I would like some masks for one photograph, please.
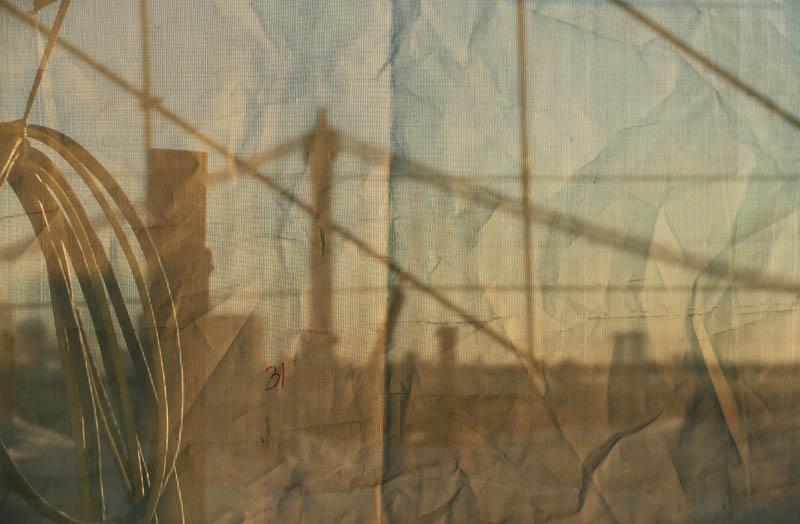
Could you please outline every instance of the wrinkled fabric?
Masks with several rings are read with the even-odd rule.
[[[150,3],[147,30],[142,32],[139,2],[72,2],[28,120],[74,138],[106,167],[151,229],[170,279],[170,296],[152,286],[152,299],[176,302],[184,373],[183,431],[177,465],[187,522],[792,522],[798,506],[797,317],[800,179],[800,6],[786,0],[620,2],[583,1],[440,0]],[[2,269],[0,370],[4,373],[0,435],[33,484],[54,503],[74,514],[76,466],[43,252],[19,199],[8,187],[0,192]],[[0,5],[1,123],[20,119],[47,38]],[[90,191],[71,177],[111,261],[139,331],[146,334],[142,301],[123,249]],[[153,177],[148,149],[195,151],[203,178],[172,186]],[[0,481],[0,520],[38,522],[26,502]],[[58,2],[7,1],[47,27],[53,24]],[[108,480],[109,513],[127,511],[121,484]],[[176,495],[170,487],[159,502],[162,521],[170,521]],[[151,136],[146,138],[144,92],[153,96]],[[149,43],[150,87],[144,84],[142,43]],[[167,379],[177,379],[177,363],[167,358]],[[117,475],[109,459],[102,478]]]

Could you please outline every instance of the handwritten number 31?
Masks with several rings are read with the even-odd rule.
[[[279,386],[283,389],[285,382],[285,364],[281,362],[280,367],[273,365],[269,366],[264,370],[267,374],[267,385],[264,391],[269,391],[278,387]]]

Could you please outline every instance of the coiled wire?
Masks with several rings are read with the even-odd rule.
[[[52,505],[33,487],[0,438],[0,464],[12,487],[39,513],[53,522],[75,524],[89,522],[146,524],[156,519],[157,504],[170,479],[176,486],[181,523],[184,519],[179,482],[175,468],[181,441],[183,406],[183,370],[175,308],[164,269],[148,232],[125,193],[98,160],[70,137],[45,127],[24,124],[20,121],[0,125],[0,190],[6,180],[26,212],[45,258],[53,315],[76,448],[77,484],[82,518],[75,517]],[[92,194],[111,226],[136,284],[149,339],[144,344],[134,328],[129,309],[106,252],[74,187],[50,158],[31,144],[32,140],[44,145],[68,163]],[[101,444],[103,439],[108,445],[131,507],[127,513],[109,518],[105,513]],[[145,279],[132,246],[112,203],[129,225],[144,256],[151,261],[157,285],[167,291],[169,320],[159,327]],[[131,386],[146,388],[154,400],[155,443],[148,461],[144,455],[140,438],[142,428],[135,425]],[[87,304],[108,386],[104,384],[75,301],[76,281]],[[128,381],[123,359],[123,349],[143,372],[132,386]],[[165,364],[165,351],[170,352],[170,369]],[[168,339],[175,347],[163,347]]]

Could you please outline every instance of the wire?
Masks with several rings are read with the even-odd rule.
[[[71,0],[62,0],[56,15],[55,21],[50,34],[44,51],[42,55],[38,69],[27,100],[22,121],[26,122],[28,118],[47,64],[55,44],[62,24]]]
[[[8,176],[9,184],[27,213],[46,260],[51,299],[75,442],[80,516],[75,517],[52,505],[31,485],[0,438],[0,465],[12,486],[40,515],[54,522],[74,524],[94,522],[147,524],[155,519],[159,500],[169,481],[174,480],[179,502],[182,498],[175,466],[180,448],[183,408],[183,368],[175,308],[161,262],[146,228],[126,195],[106,170],[91,154],[69,137],[43,126],[29,126],[19,155]],[[31,145],[28,139],[43,143],[69,164],[89,189],[111,226],[135,281],[150,339],[145,345],[136,333],[125,298],[103,245],[75,189],[48,156]],[[135,425],[131,388],[123,361],[123,347],[139,371],[136,384],[154,398],[155,443],[150,459],[146,461],[140,438],[143,427]],[[132,508],[123,515],[106,518],[103,483],[101,442],[106,441]],[[158,285],[167,291],[169,320],[158,323],[143,272],[113,204],[130,227],[143,254],[153,264]],[[101,361],[97,363],[89,346],[90,337],[79,314],[76,300],[78,288],[86,302]],[[15,124],[0,125],[0,134],[17,133]],[[167,350],[177,356],[169,370],[164,357]],[[164,340],[174,341],[174,347],[164,348]]]

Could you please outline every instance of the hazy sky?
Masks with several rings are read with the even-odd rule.
[[[607,1],[530,1],[525,6],[528,149],[532,176],[532,279],[538,355],[602,360],[609,356],[614,331],[645,330],[658,357],[684,352],[686,313],[708,313],[710,330],[718,333],[744,324],[775,321],[774,310],[793,314],[795,295],[735,286],[704,268],[704,261],[794,278],[797,268],[799,130]],[[525,282],[522,220],[515,203],[521,199],[520,102],[516,4],[509,1],[351,1],[268,3],[237,1],[151,3],[149,31],[153,93],[166,107],[243,159],[309,131],[324,107],[332,126],[385,152],[366,159],[363,149],[343,149],[337,156],[332,194],[334,220],[513,343],[525,346]],[[244,312],[256,307],[267,320],[278,351],[288,351],[303,328],[311,294],[306,272],[311,224],[306,214],[255,182],[239,178],[209,185],[208,244],[216,256],[212,285],[224,309]],[[800,13],[786,2],[638,2],[641,12],[792,114],[800,114]],[[54,52],[30,120],[63,131],[88,148],[113,172],[135,202],[143,199],[144,121],[138,100],[59,48]],[[360,360],[384,318],[390,272],[338,237],[330,240],[335,263],[335,322],[341,329],[340,352]],[[61,36],[133,86],[143,85],[138,2],[75,1],[68,13]],[[0,16],[3,37],[0,121],[19,119],[45,42],[5,11]],[[463,314],[411,290],[398,333],[398,352],[413,351],[433,357],[435,323],[464,323]],[[15,301],[46,301],[43,265],[31,254],[7,263],[2,292]],[[301,152],[263,169],[307,203],[311,197]],[[466,360],[505,359],[509,356],[467,323],[459,330],[460,354]],[[208,147],[162,117],[155,118],[154,146],[208,151]],[[32,237],[25,217],[7,218],[0,237],[5,246]],[[0,195],[2,216],[19,214],[19,206],[8,189]],[[230,159],[211,153],[210,172],[229,171]],[[733,343],[726,356],[747,359],[749,343]],[[791,348],[767,342],[771,359],[789,355]],[[444,189],[430,183],[432,171],[452,177]],[[49,26],[57,9],[53,4],[38,16]]]

